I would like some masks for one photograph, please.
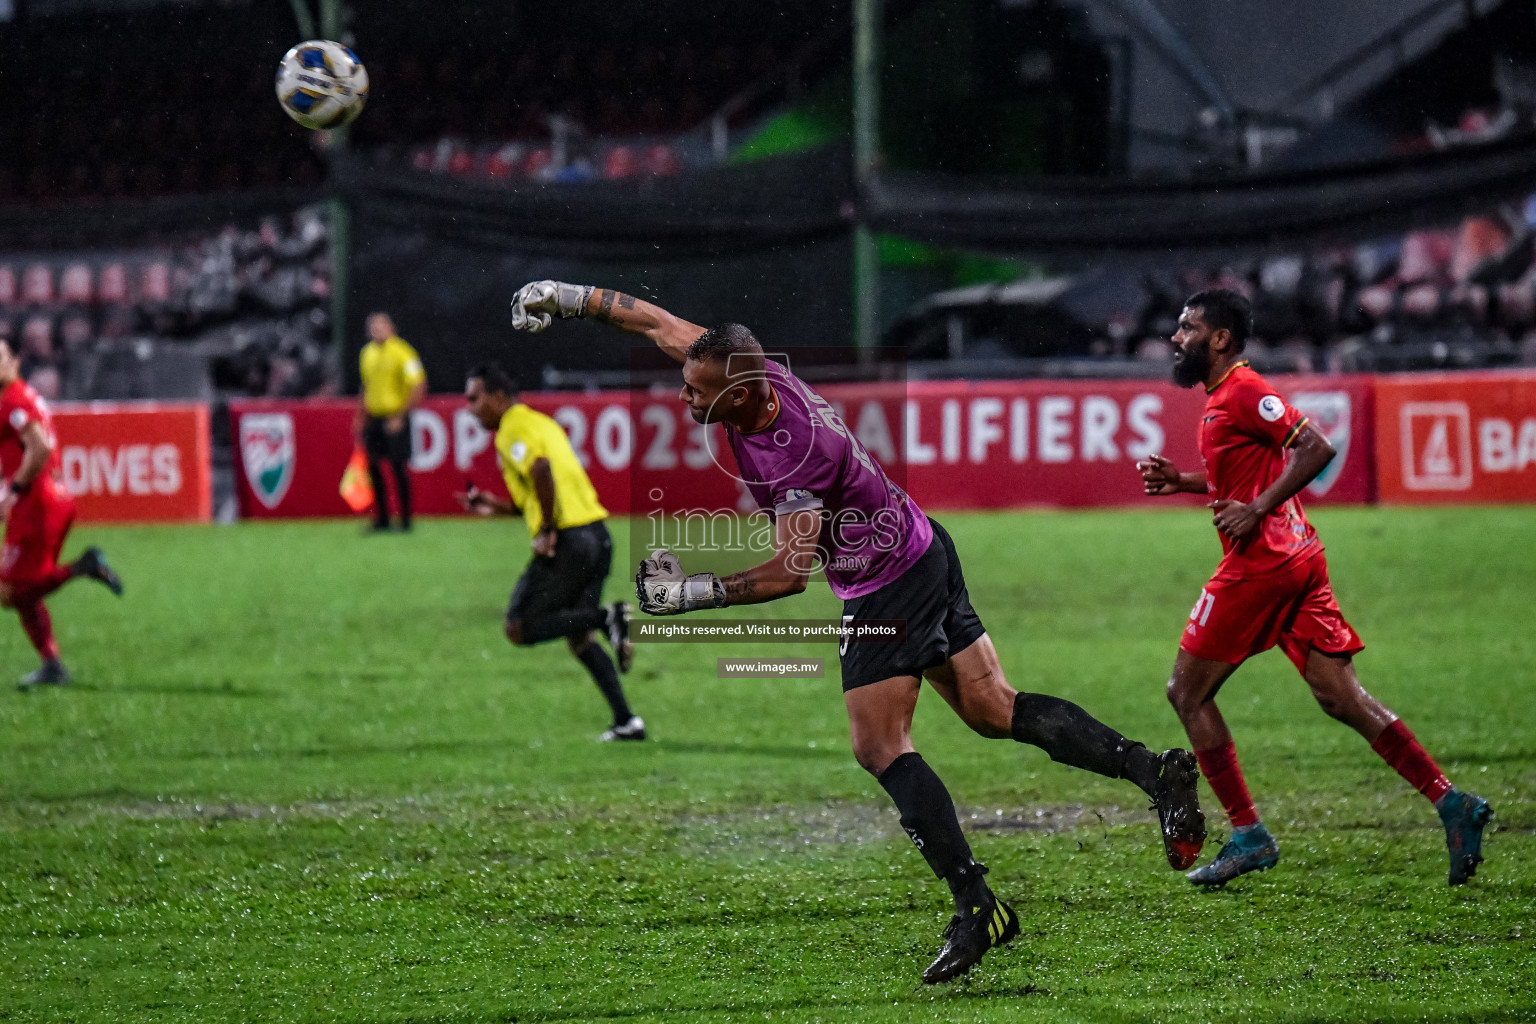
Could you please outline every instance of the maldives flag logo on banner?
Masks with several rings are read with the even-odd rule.
[[[1344,391],[1297,392],[1291,396],[1291,404],[1308,417],[1311,423],[1334,447],[1337,454],[1323,470],[1308,486],[1307,491],[1314,496],[1322,496],[1328,492],[1341,475],[1347,462],[1351,437],[1351,402],[1349,393]]]
[[[267,508],[275,508],[282,500],[292,483],[296,461],[295,427],[292,416],[285,412],[272,413],[247,413],[240,418],[239,444],[246,478],[257,499]]]

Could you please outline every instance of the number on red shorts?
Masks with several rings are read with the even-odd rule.
[[[1199,597],[1189,616],[1189,620],[1196,621],[1198,625],[1204,626],[1209,616],[1214,603],[1214,596],[1202,589]]]

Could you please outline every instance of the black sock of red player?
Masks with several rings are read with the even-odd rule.
[[[1011,733],[1016,741],[1040,747],[1055,761],[1112,778],[1127,778],[1150,795],[1156,782],[1158,770],[1156,757],[1142,745],[1130,740],[1097,720],[1077,705],[1056,697],[1041,694],[1019,693],[1014,702]]]
[[[612,712],[614,725],[624,725],[633,715],[627,703],[614,663],[604,649],[594,641],[586,644],[576,656],[587,670],[609,704]]]
[[[900,755],[879,775],[879,782],[892,798],[900,814],[900,823],[936,875],[949,881],[972,863],[971,850],[961,830],[953,802],[942,781],[918,753],[913,752]]]

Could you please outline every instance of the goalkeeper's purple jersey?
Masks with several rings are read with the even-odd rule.
[[[780,363],[768,359],[765,367],[777,407],[773,421],[764,429],[745,435],[727,424],[726,432],[743,480],[758,506],[775,517],[804,509],[822,509],[822,529],[819,548],[829,585],[838,598],[846,600],[864,596],[897,579],[921,557],[932,541],[932,526],[924,513],[901,488],[892,483],[827,401]]]

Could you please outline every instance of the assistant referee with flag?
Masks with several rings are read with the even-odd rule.
[[[361,385],[360,400],[354,422],[354,437],[367,453],[369,474],[374,493],[374,531],[389,530],[390,518],[382,464],[387,461],[392,470],[398,498],[401,530],[411,530],[411,487],[408,468],[411,455],[410,412],[423,400],[428,382],[418,353],[398,335],[390,315],[378,311],[367,318],[369,341],[363,346],[359,360]]]

